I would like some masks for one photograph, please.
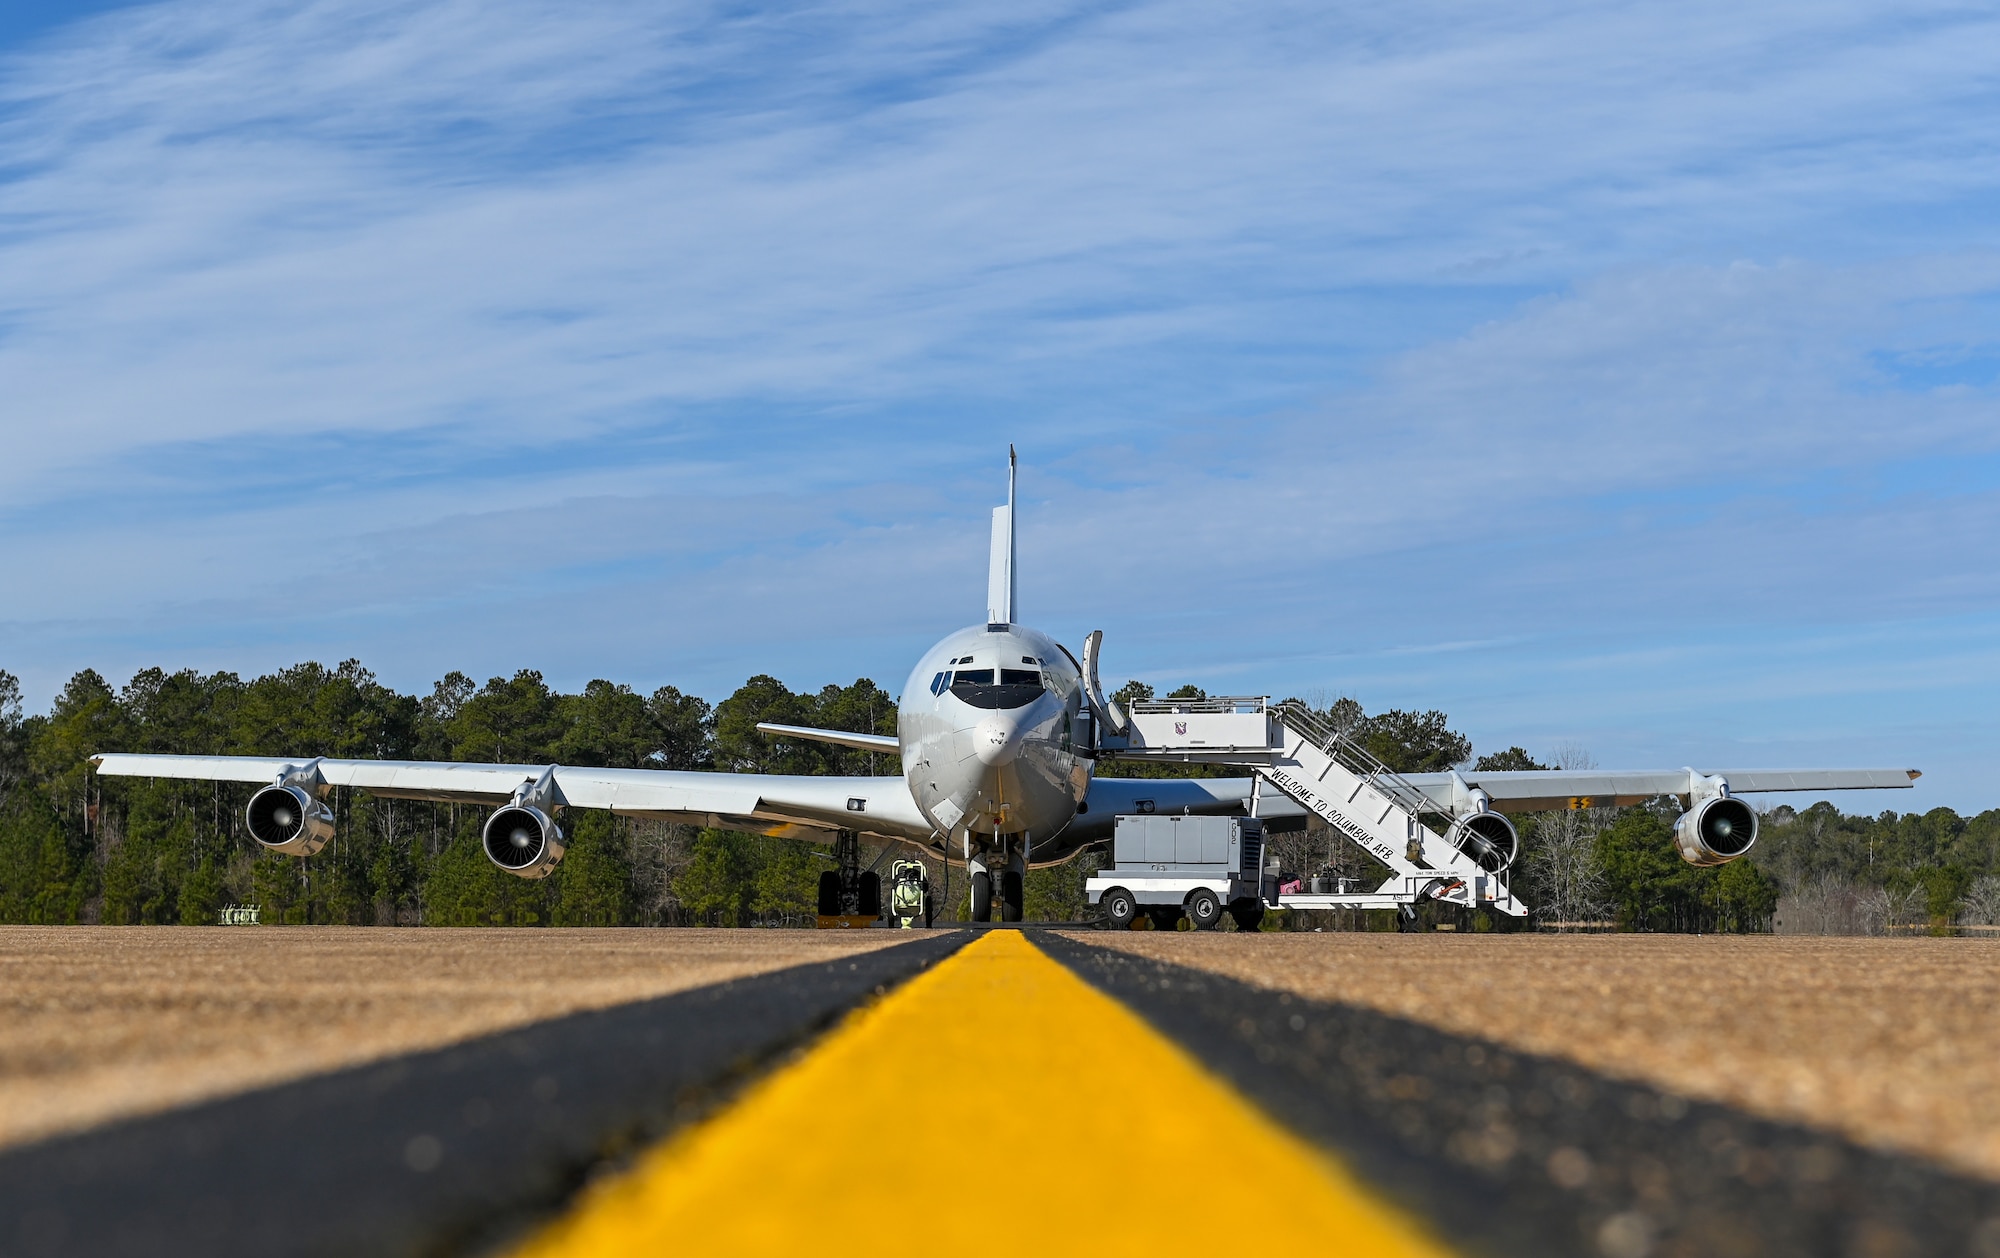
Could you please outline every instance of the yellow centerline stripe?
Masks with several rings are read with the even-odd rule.
[[[632,1172],[588,1191],[571,1212],[525,1244],[519,1258],[683,1252],[730,1254],[810,1253],[828,1249],[954,1254],[1087,1252],[1093,1255],[1198,1252],[1211,1245],[1350,1255],[1433,1256],[1452,1252],[1322,1153],[1286,1132],[1174,1044],[1012,931],[990,933],[846,1021],[815,1049],[754,1087],[739,1102],[645,1155]]]

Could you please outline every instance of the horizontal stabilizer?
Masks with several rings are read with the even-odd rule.
[[[900,753],[900,741],[894,736],[830,730],[773,723],[759,723],[755,728],[760,732],[778,737],[795,738],[824,742],[869,751]]]

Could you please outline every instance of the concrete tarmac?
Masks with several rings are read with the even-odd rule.
[[[868,947],[848,955],[608,1008],[574,1014],[465,1041],[0,1151],[0,1253],[31,1258],[148,1258],[165,1253],[276,1258],[365,1254],[394,1258],[489,1253],[520,1227],[560,1207],[589,1180],[641,1146],[701,1117],[852,1007],[901,983],[950,952],[960,939],[901,937],[901,947]]]
[[[0,927],[0,1147],[459,1041],[583,1010],[604,1008],[785,967],[868,951],[897,941],[890,931],[547,929],[400,929],[321,927]]]
[[[1084,944],[1056,935],[1043,943],[1052,955],[1128,1006],[1296,1132],[1330,1152],[1462,1253],[1517,1258],[1770,1258],[1775,1255],[1910,1258],[1932,1255],[2000,1256],[2000,1185],[1909,1156],[1866,1149],[1824,1130],[1767,1121],[1737,1109],[1610,1078],[1559,1058],[1542,1057],[1357,1006],[1325,1003],[1099,945],[1101,934]]]
[[[1945,1164],[1975,1120],[1925,1144],[1781,1109],[1773,1083],[1796,1071],[1820,1097],[1926,1066],[1946,1071],[1975,1115],[1992,1084],[1938,1037],[1990,1036],[1990,947],[1973,941],[1139,934],[1102,932],[496,932],[80,931],[44,943],[101,980],[74,997],[109,1043],[68,1080],[123,1066],[142,1081],[165,1062],[216,1072],[226,1043],[191,1051],[148,1023],[208,1019],[296,1047],[325,1041],[286,1037],[308,1007],[348,1013],[346,1025],[403,1022],[407,1043],[448,1045],[395,1053],[362,1036],[356,1065],[259,1087],[211,1077],[209,1101],[0,1150],[0,1253],[481,1254],[591,1212],[589,1183],[621,1181],[636,1149],[673,1131],[651,1200],[678,1200],[686,1143],[713,1127],[738,1168],[704,1171],[722,1198],[793,1212],[805,1236],[828,1209],[815,1198],[767,1203],[762,1185],[788,1173],[839,1194],[848,1161],[866,1148],[869,1182],[892,1195],[963,1168],[936,1155],[936,1140],[1029,1178],[1008,1192],[998,1237],[1036,1234],[1050,1252],[1153,1253],[1161,1234],[1084,1226],[1097,1193],[1032,1178],[1047,1140],[1106,1162],[1088,1180],[1143,1161],[1125,1141],[1176,1141],[1173,1178],[1203,1184],[1261,1137],[1202,1138],[1251,1117],[1186,1126],[1187,1107],[1219,1086],[1280,1125],[1308,1163],[1292,1200],[1246,1199],[1256,1221],[1286,1210],[1285,1229],[1313,1238],[1329,1176],[1359,1186],[1358,1214],[1408,1220],[1436,1253],[1637,1258],[1731,1254],[2000,1257],[2000,1176]],[[496,995],[520,974],[538,1000],[606,1005],[466,1037],[467,1010],[525,1016]],[[922,1112],[967,1108],[951,1133],[874,1126],[909,1109],[923,1086],[944,1089]],[[106,933],[144,941],[170,960],[149,977],[89,970],[128,945]],[[246,964],[285,968],[291,981],[231,1004],[224,981]],[[1895,1113],[1898,1132],[1921,1126],[1927,1080],[1905,1078],[1920,1097]],[[380,973],[424,955],[445,956],[430,975]],[[1100,993],[1094,1006],[1051,976],[1062,968]],[[793,1096],[776,1113],[797,1135],[752,1103],[757,1096]],[[1717,1061],[1738,1093],[1701,1091]],[[850,1111],[830,1145],[814,1145],[829,1116]],[[59,980],[33,1011],[60,1017]],[[619,1002],[635,984],[671,994]],[[1151,1085],[1120,1072],[1151,1060]],[[165,974],[173,998],[149,1004]]]
[[[1071,937],[1322,1001],[1358,1006],[1532,1053],[1566,1059],[1599,1073],[1738,1108],[1774,1120],[1828,1128],[1863,1146],[1915,1153],[1976,1175],[2000,1180],[2000,1074],[1992,1055],[2000,1040],[2000,941],[1982,939],[1639,935],[1240,934],[1085,931]]]

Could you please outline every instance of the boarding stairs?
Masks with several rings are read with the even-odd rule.
[[[1477,856],[1480,847],[1466,823],[1480,806],[1476,801],[1441,802],[1389,768],[1359,744],[1297,702],[1272,704],[1262,697],[1134,702],[1119,733],[1100,736],[1099,753],[1124,759],[1214,764],[1245,768],[1256,776],[1251,805],[1253,811],[1264,786],[1284,793],[1390,869],[1390,876],[1371,892],[1296,892],[1280,896],[1282,906],[1301,908],[1409,908],[1421,900],[1430,899],[1522,917],[1528,912],[1510,891],[1505,869],[1488,868]]]

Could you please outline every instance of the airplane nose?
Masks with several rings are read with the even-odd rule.
[[[996,715],[983,721],[973,733],[974,751],[980,762],[989,767],[998,767],[1011,763],[1019,755],[1021,747],[1021,729],[1019,724]]]

